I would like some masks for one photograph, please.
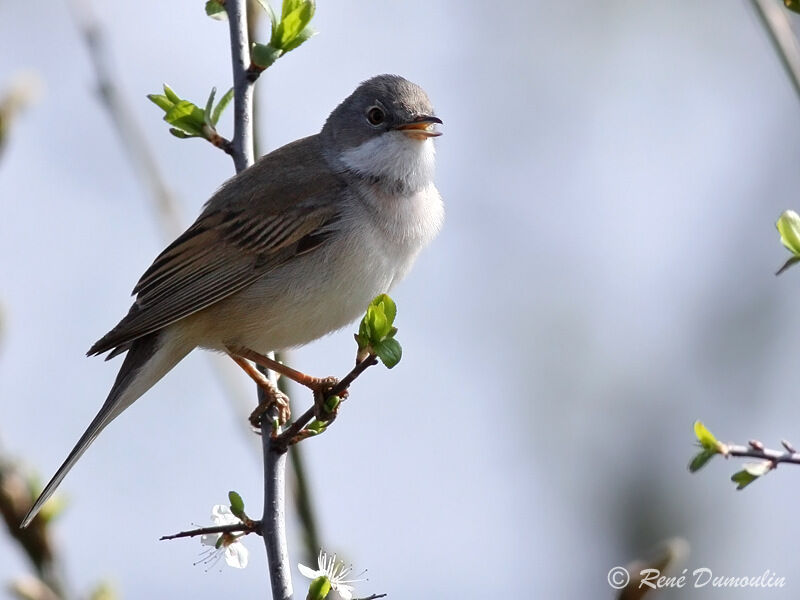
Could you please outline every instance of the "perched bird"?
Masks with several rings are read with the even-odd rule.
[[[121,322],[91,347],[88,355],[127,353],[105,403],[24,519],[22,526],[28,525],[77,461],[105,427],[197,347],[227,353],[255,379],[260,376],[243,357],[303,345],[357,320],[374,296],[387,291],[406,274],[421,249],[436,236],[443,220],[443,203],[433,181],[435,124],[441,124],[423,88],[396,75],[381,75],[365,81],[331,113],[320,133],[291,143],[268,154],[224,184],[205,205],[198,219],[157,257],[134,288],[135,302]]]

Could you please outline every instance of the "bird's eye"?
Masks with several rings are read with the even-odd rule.
[[[385,113],[380,107],[374,106],[369,109],[366,116],[369,123],[376,126],[382,124],[385,120]]]

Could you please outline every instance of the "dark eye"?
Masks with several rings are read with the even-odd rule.
[[[370,108],[367,113],[367,118],[370,124],[374,125],[378,125],[382,124],[385,120],[385,114],[383,110],[376,106]]]

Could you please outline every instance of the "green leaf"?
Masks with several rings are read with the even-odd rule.
[[[784,0],[784,4],[786,8],[794,12],[800,13],[800,1],[796,0]]]
[[[715,452],[719,452],[719,443],[713,435],[704,425],[701,421],[696,421],[694,425],[694,432],[698,441],[704,449]]]
[[[163,88],[166,96],[171,102],[176,103],[180,102],[181,100],[177,95],[167,84],[163,84]]]
[[[281,19],[285,19],[288,14],[296,10],[301,7],[305,0],[283,0],[282,5],[281,15]]]
[[[283,50],[274,48],[271,44],[267,45],[256,43],[254,43],[251,52],[251,58],[254,63],[263,69],[265,69],[272,65],[283,53]]]
[[[326,399],[325,404],[325,410],[329,413],[333,412],[341,402],[341,397],[334,395]]]
[[[165,113],[164,120],[175,127],[189,134],[199,136],[203,136],[202,128],[203,124],[203,112],[195,105],[189,101],[185,100],[181,100]]]
[[[205,5],[205,10],[207,15],[212,18],[216,20],[223,20],[227,19],[227,13],[223,4],[217,0],[208,0]]]
[[[203,112],[203,117],[204,123],[208,125],[213,126],[212,119],[212,111],[213,103],[217,88],[213,87],[208,98],[205,108]]]
[[[690,472],[694,473],[701,469],[706,463],[718,453],[715,451],[704,449],[694,456],[690,463],[688,467]]]
[[[331,584],[329,578],[323,575],[313,580],[309,586],[309,591],[307,596],[307,600],[325,600],[327,597],[331,589]]]
[[[731,480],[735,483],[737,483],[737,490],[741,490],[743,489],[758,478],[758,476],[755,476],[747,472],[747,470],[741,470],[731,476]]]
[[[383,306],[380,304],[373,304],[367,309],[368,321],[371,331],[371,341],[374,342],[379,341],[384,338],[391,328],[384,312]]]
[[[781,215],[776,222],[776,226],[780,234],[782,244],[795,255],[800,255],[800,216],[795,211],[789,210],[785,210]]]
[[[169,128],[169,132],[174,136],[181,139],[187,139],[197,137],[201,137],[196,134],[190,134],[176,128]]]
[[[324,421],[320,421],[315,418],[310,424],[306,426],[306,430],[307,429],[311,431],[316,435],[322,433],[326,430],[328,423]]]
[[[237,517],[241,519],[244,517],[244,503],[242,498],[237,492],[233,491],[229,491],[228,497],[230,502],[230,508],[232,513]]]
[[[373,300],[373,304],[381,306],[383,312],[389,324],[392,325],[396,317],[397,311],[396,304],[388,294],[381,294]]]
[[[319,33],[311,27],[307,26],[292,40],[285,45],[283,49],[285,53],[295,49],[312,37]]]
[[[222,97],[217,105],[214,110],[212,116],[212,123],[215,127],[221,115],[224,110],[233,98],[234,96],[234,89],[235,88],[231,87],[226,94]]]
[[[278,25],[273,32],[270,45],[285,51],[286,46],[296,38],[300,33],[309,23],[314,13],[315,7],[312,2],[305,1],[283,17]]]
[[[166,112],[174,105],[165,95],[155,94],[150,94],[146,97]]]
[[[402,354],[402,349],[398,341],[393,338],[388,338],[373,344],[373,350],[387,368],[391,369],[401,360]]]

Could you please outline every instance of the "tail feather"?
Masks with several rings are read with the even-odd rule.
[[[20,527],[26,527],[56,490],[71,469],[106,426],[118,416],[182,359],[191,349],[180,349],[164,343],[165,332],[161,331],[147,335],[133,342],[130,347],[112,388],[104,404],[61,466],[44,489],[22,522]]]

